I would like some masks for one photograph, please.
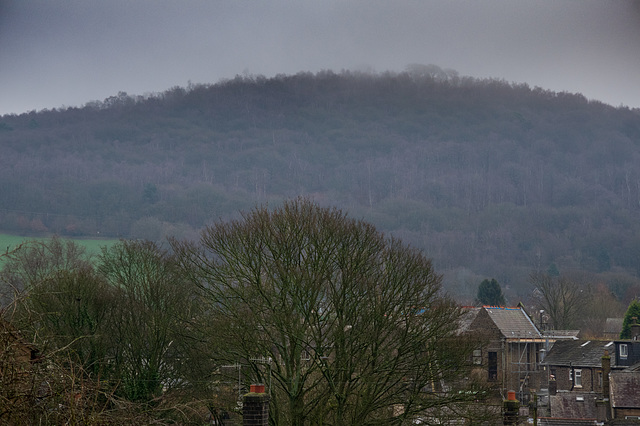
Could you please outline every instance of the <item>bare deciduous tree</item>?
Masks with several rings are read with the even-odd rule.
[[[70,240],[64,240],[55,236],[48,240],[35,240],[25,242],[15,249],[3,255],[3,266],[0,275],[1,294],[3,298],[3,305],[14,299],[18,294],[31,286],[42,282],[51,277],[60,271],[74,271],[90,267],[90,259],[83,247]]]
[[[214,397],[210,381],[205,376],[211,372],[199,346],[201,340],[188,323],[199,320],[198,305],[193,286],[181,278],[170,255],[151,241],[124,241],[104,250],[95,267],[78,256],[67,256],[75,252],[72,242],[55,239],[29,243],[6,255],[11,263],[5,277],[29,278],[23,291],[14,293],[11,307],[0,311],[0,326],[11,323],[9,335],[0,331],[0,423],[21,424],[56,424],[62,421],[69,424],[163,424],[204,422],[214,414],[208,409]],[[39,350],[37,362],[29,358],[30,347]],[[7,335],[16,336],[5,345]],[[16,355],[24,361],[16,364]]]
[[[110,308],[112,324],[110,331],[113,360],[125,397],[135,401],[146,401],[161,394],[164,389],[179,381],[171,360],[178,362],[172,354],[173,347],[184,326],[184,321],[192,317],[194,307],[191,288],[176,272],[175,265],[166,251],[150,241],[124,241],[103,250],[99,258],[98,272],[113,287],[115,303]]]
[[[551,326],[555,329],[568,329],[575,327],[580,309],[583,305],[585,295],[583,289],[575,282],[564,276],[560,276],[556,277],[543,273],[536,272],[531,274],[530,278],[531,282],[535,287],[537,297],[541,306],[549,317],[551,322]]]
[[[295,200],[273,211],[266,208],[257,208],[236,221],[216,224],[203,230],[199,244],[173,241],[173,246],[186,274],[202,289],[213,332],[209,355],[222,364],[244,364],[249,366],[249,379],[271,385],[271,423],[296,425],[311,424],[400,424],[437,408],[453,405],[469,398],[471,394],[449,391],[441,385],[464,377],[466,352],[462,344],[456,351],[450,351],[459,313],[458,307],[441,293],[440,278],[434,271],[430,261],[419,252],[393,239],[387,239],[370,224],[350,219],[338,210],[322,208],[306,200]]]

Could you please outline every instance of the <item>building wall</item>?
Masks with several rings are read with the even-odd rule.
[[[503,359],[503,351],[502,336],[499,330],[485,311],[481,310],[478,314],[473,323],[473,327],[469,332],[476,336],[482,344],[482,362],[481,367],[476,369],[478,376],[484,380],[497,383],[502,383]],[[496,353],[497,363],[497,377],[493,380],[490,379],[488,370],[489,366],[489,355],[490,351]]]
[[[616,361],[616,365],[621,366],[630,366],[640,362],[640,341],[616,341],[615,344],[616,350],[615,357]],[[620,345],[627,345],[627,358],[620,357]]]
[[[539,391],[541,387],[546,387],[547,379],[547,373],[539,364],[539,352],[543,344],[536,342],[528,342],[515,339],[511,339],[506,346],[506,375],[505,386],[517,392],[521,391],[528,395],[532,391]],[[519,395],[520,399],[525,396]]]
[[[556,366],[550,366],[550,370],[555,373],[555,382],[557,391],[566,391],[589,392],[593,392],[602,393],[601,372],[601,368],[583,367],[573,367],[573,370],[581,370],[582,378],[582,387],[576,387],[571,379],[572,375],[572,368],[564,366],[560,367]]]
[[[505,392],[510,390],[517,391],[519,400],[527,400],[531,390],[537,391],[547,387],[547,373],[536,361],[536,355],[543,344],[537,343],[509,342],[505,340],[496,339],[485,343],[482,349],[481,365],[476,363],[475,375],[482,379],[494,383]],[[490,374],[490,365],[489,358],[492,352],[496,354],[495,377],[492,381]]]
[[[614,415],[616,419],[625,419],[627,416],[640,417],[640,408],[616,408],[615,411]]]
[[[540,351],[544,346],[544,342],[533,342],[515,337],[505,337],[486,311],[482,309],[477,314],[467,332],[479,338],[482,343],[481,363],[474,362],[477,366],[474,371],[477,377],[495,384],[501,391],[506,398],[506,391],[515,390],[518,398],[527,403],[531,390],[538,391],[547,385],[547,372],[539,365],[540,359]],[[490,371],[491,366],[489,361],[491,352],[495,354],[496,361],[495,366],[495,376],[491,378]]]

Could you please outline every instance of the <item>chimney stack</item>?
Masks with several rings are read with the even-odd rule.
[[[602,371],[602,389],[603,397],[608,400],[610,396],[610,392],[609,375],[611,368],[610,369],[611,362],[611,358],[609,354],[608,350],[605,350],[602,359],[601,357]]]
[[[507,395],[508,395],[507,399],[503,401],[503,425],[516,425],[518,422],[518,418],[520,403],[516,398],[516,391],[508,391]]]
[[[603,421],[608,420],[612,418],[610,414],[611,407],[610,398],[610,387],[609,374],[611,370],[611,358],[609,354],[608,350],[605,350],[603,355],[601,359],[602,375],[602,395],[603,399],[597,402],[598,410],[598,420]]]
[[[640,324],[638,324],[638,318],[633,316],[632,320],[632,324],[630,325],[631,331],[631,339],[634,340],[638,340],[640,336]]]
[[[268,426],[269,422],[269,403],[270,397],[265,392],[265,386],[262,384],[252,384],[250,387],[250,392],[243,397],[243,426]]]

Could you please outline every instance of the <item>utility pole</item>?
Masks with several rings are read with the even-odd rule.
[[[529,405],[530,415],[532,415],[533,419],[533,426],[537,426],[538,422],[537,414],[538,404],[538,397],[537,393],[533,392],[533,399],[530,403]]]

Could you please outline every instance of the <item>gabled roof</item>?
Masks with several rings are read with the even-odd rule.
[[[469,331],[471,325],[477,316],[481,309],[482,308],[476,307],[462,307],[463,312],[459,319],[458,326],[458,334],[463,333]]]
[[[602,396],[592,392],[558,392],[554,395],[550,395],[549,399],[549,403],[551,407],[551,412],[555,420],[565,419],[580,420],[582,421],[569,424],[580,425],[594,424],[594,420],[598,417],[598,413],[596,403],[597,399],[602,399]],[[556,422],[551,424],[565,424]]]
[[[634,371],[615,371],[610,373],[610,396],[612,406],[616,408],[640,408],[640,372]]]
[[[556,341],[544,360],[543,364],[561,366],[586,367],[600,367],[602,364],[602,358],[606,349],[611,357],[611,368],[615,367],[615,346],[612,341],[596,340],[559,340]]]
[[[553,340],[568,339],[577,340],[581,330],[544,330],[541,334],[545,337]]]
[[[527,314],[520,308],[494,307],[483,307],[483,308],[498,328],[504,337],[517,339],[520,338],[541,338],[542,336]]]
[[[607,318],[605,322],[604,331],[604,333],[609,334],[614,334],[617,336],[621,333],[623,325],[623,318]]]

